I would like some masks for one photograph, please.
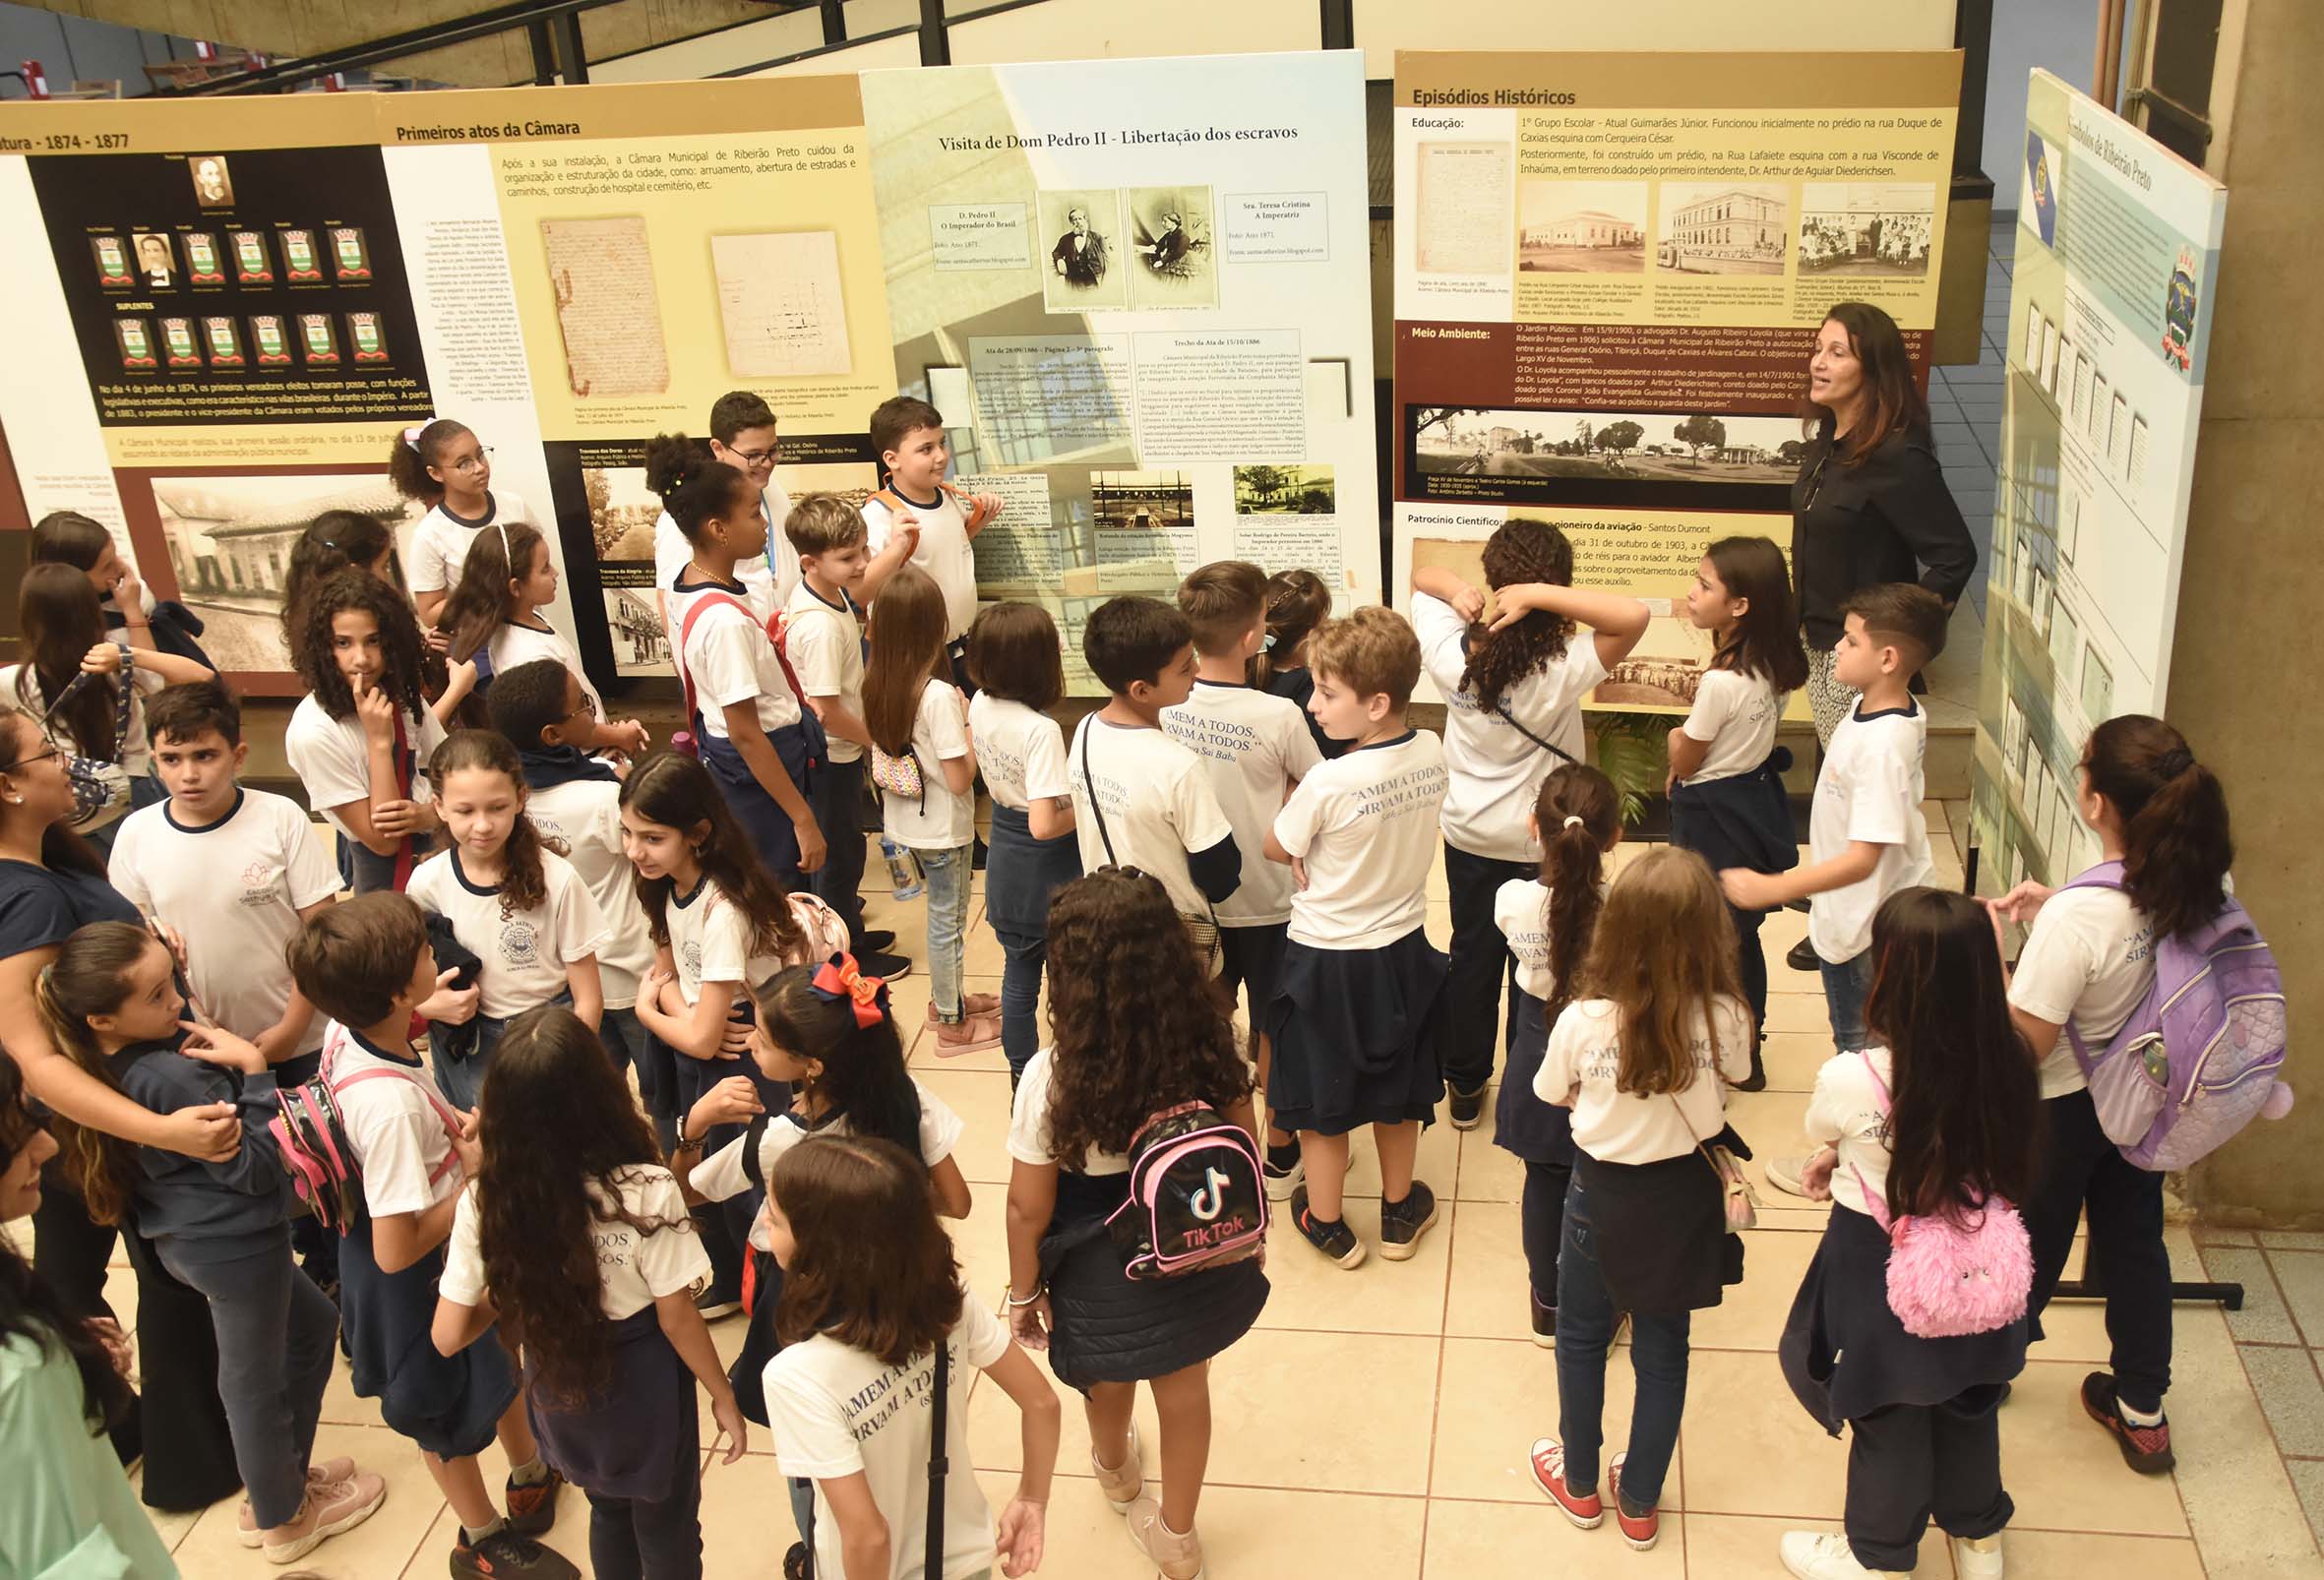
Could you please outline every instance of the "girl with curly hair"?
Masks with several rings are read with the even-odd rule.
[[[292,661],[309,694],[294,711],[285,731],[285,754],[310,802],[345,840],[352,859],[352,887],[356,893],[402,888],[442,824],[426,776],[418,770],[445,738],[444,726],[422,697],[422,638],[409,610],[392,588],[365,571],[351,569],[336,574],[308,596]]]
[[[991,1311],[966,1296],[951,1243],[938,1222],[924,1170],[907,1149],[876,1137],[826,1135],[794,1147],[778,1162],[769,1185],[770,1243],[789,1272],[777,1320],[785,1348],[764,1370],[774,1447],[784,1468],[812,1477],[812,1574],[828,1577],[979,1577],[1031,1574],[1043,1559],[1046,1506],[1059,1445],[1061,1413],[1055,1391]],[[996,1523],[969,1465],[965,1408],[973,1368],[984,1372],[1019,1409],[1021,1467],[1015,1491]],[[931,1460],[949,1462],[939,1506],[931,1496]],[[785,1580],[810,1572],[805,1550],[794,1548]],[[938,1409],[945,1424],[942,1443],[934,1441]]]
[[[460,730],[436,750],[429,763],[451,846],[415,869],[405,892],[425,911],[449,923],[454,938],[476,955],[480,998],[473,1038],[456,1040],[431,1037],[431,1057],[439,1085],[457,1108],[473,1108],[497,1046],[512,1018],[548,1003],[563,1002],[594,1032],[603,1014],[603,984],[596,957],[612,931],[587,884],[568,861],[565,840],[543,836],[525,814],[528,791],[517,752],[505,738],[487,731]]]
[[[1583,760],[1586,751],[1579,704],[1644,637],[1650,617],[1646,604],[1624,595],[1572,587],[1572,546],[1557,525],[1515,517],[1495,531],[1483,548],[1483,569],[1494,616],[1487,625],[1488,596],[1443,568],[1416,567],[1412,577],[1412,621],[1421,642],[1425,669],[1445,698],[1444,758],[1450,775],[1440,818],[1452,926],[1441,1045],[1451,1123],[1457,1130],[1476,1127],[1495,1065],[1495,1038],[1503,978],[1512,983],[1506,1039],[1514,1043],[1514,965],[1493,918],[1494,897],[1503,883],[1535,877],[1541,852],[1525,823],[1535,785],[1552,767]],[[1590,640],[1576,643],[1577,626],[1590,627]]]
[[[1259,1261],[1247,1260],[1173,1279],[1131,1281],[1104,1219],[1128,1198],[1129,1154],[1138,1132],[1156,1113],[1189,1102],[1204,1103],[1248,1130],[1256,1124],[1251,1075],[1233,1029],[1163,883],[1133,869],[1105,867],[1066,884],[1052,902],[1047,929],[1053,1042],[1027,1063],[1017,1087],[1008,1144],[1012,1164],[1007,1211],[1010,1271],[1009,1321],[1019,1343],[1049,1351],[1053,1373],[1084,1394],[1095,1477],[1111,1508],[1130,1517],[1131,1539],[1171,1580],[1192,1580],[1203,1567],[1194,1522],[1209,1449],[1208,1362],[1250,1330],[1270,1290]],[[1131,1414],[1140,1381],[1151,1389],[1161,1422],[1161,1496],[1148,1496]]]
[[[711,1271],[673,1174],[662,1163],[652,1128],[589,1026],[564,1006],[547,1003],[512,1021],[484,1085],[478,1112],[479,1171],[455,1207],[431,1332],[437,1351],[451,1357],[483,1337],[498,1319],[521,1348],[539,1452],[552,1469],[585,1492],[590,1506],[589,1546],[595,1574],[676,1580],[702,1576],[698,1381],[705,1392],[730,1465],[745,1453],[748,1429],[693,1295]]]

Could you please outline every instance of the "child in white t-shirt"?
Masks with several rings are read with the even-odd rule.
[[[747,390],[727,393],[712,404],[708,421],[710,456],[739,472],[758,493],[759,531],[735,561],[734,572],[755,614],[764,622],[787,607],[801,577],[800,560],[785,531],[792,506],[782,486],[772,478],[778,456],[777,418],[761,395]],[[653,531],[654,586],[664,596],[681,575],[693,551],[687,535],[667,508],[656,518]]]
[[[1448,774],[1438,737],[1410,727],[1405,715],[1422,668],[1420,645],[1410,626],[1391,610],[1367,606],[1322,627],[1309,643],[1315,690],[1309,708],[1334,738],[1351,742],[1348,753],[1310,771],[1273,820],[1264,854],[1290,867],[1297,880],[1284,961],[1260,1024],[1274,1044],[1268,1105],[1277,1124],[1298,1133],[1306,1180],[1290,1195],[1294,1222],[1308,1243],[1344,1269],[1362,1263],[1367,1247],[1343,1219],[1342,1198],[1352,1130],[1370,1124],[1381,1171],[1380,1249],[1388,1260],[1408,1259],[1437,1216],[1434,1192],[1414,1172],[1420,1133],[1443,1094],[1437,1045],[1447,959],[1425,937],[1426,889]]]
[[[1188,700],[1196,667],[1191,624],[1180,610],[1149,597],[1127,595],[1111,599],[1090,615],[1084,627],[1084,659],[1111,695],[1104,706],[1082,718],[1068,749],[1068,771],[1083,871],[1106,866],[1135,867],[1162,881],[1180,915],[1210,930],[1216,905],[1236,892],[1242,881],[1242,852],[1200,759],[1161,729],[1161,712]],[[1205,964],[1213,975],[1219,967],[1216,947]]]
[[[928,401],[899,395],[882,403],[873,413],[869,431],[889,485],[868,498],[862,508],[872,553],[863,594],[876,603],[898,569],[908,562],[933,578],[942,592],[946,613],[945,638],[955,684],[966,687],[965,636],[977,609],[977,587],[973,538],[1002,514],[1002,501],[993,494],[965,495],[944,480],[949,457],[942,414]]]
[[[1731,932],[1717,882],[1698,855],[1667,845],[1645,852],[1612,884],[1598,918],[1584,973],[1592,997],[1569,1003],[1553,1027],[1533,1090],[1542,1101],[1570,1107],[1575,1161],[1560,1256],[1556,1346],[1560,1434],[1536,1440],[1529,1459],[1537,1483],[1574,1524],[1594,1528],[1605,1514],[1599,1491],[1606,1363],[1619,1311],[1630,1312],[1636,1394],[1626,1454],[1612,1469],[1618,1522],[1632,1548],[1649,1549],[1659,1537],[1659,1498],[1682,1416],[1691,1310],[1719,1304],[1729,1258],[1722,1183],[1701,1147],[1724,1136],[1725,1086],[1747,1072],[1752,1023],[1738,991]]]
[[[404,895],[375,892],[333,906],[308,922],[289,949],[296,988],[326,1016],[325,1061],[338,1086],[336,1100],[359,1179],[362,1207],[345,1228],[340,1246],[340,1314],[356,1396],[376,1400],[385,1425],[415,1443],[459,1522],[452,1557],[456,1572],[571,1575],[572,1567],[532,1539],[550,1530],[561,1480],[539,1453],[510,1355],[499,1343],[474,1345],[446,1357],[431,1342],[437,1287],[462,1183],[481,1165],[476,1121],[450,1108],[407,1038],[411,1020],[439,1010],[452,973],[439,974],[422,914]],[[497,1436],[512,1468],[505,1490],[506,1517],[490,1498],[477,1457]]]
[[[498,1041],[511,1018],[540,1004],[565,1000],[593,1033],[603,1014],[603,988],[596,955],[611,935],[609,925],[586,884],[560,851],[550,846],[526,815],[527,792],[519,756],[511,743],[491,731],[456,732],[435,754],[430,770],[441,790],[451,846],[416,869],[406,891],[424,910],[449,922],[454,938],[478,957],[479,1009],[470,1045],[457,1050],[448,1037],[431,1037],[431,1058],[439,1084],[459,1108],[473,1108]]]
[[[813,1572],[884,1580],[970,1580],[1005,1558],[1011,1572],[1028,1572],[1040,1559],[1062,1416],[1055,1391],[994,1314],[964,1292],[920,1161],[891,1140],[823,1135],[789,1149],[774,1167],[767,1201],[770,1246],[786,1271],[778,1322],[787,1346],[764,1367],[764,1389],[775,1451],[784,1475],[813,1479]],[[1015,1494],[994,1522],[966,1446],[970,1369],[982,1369],[1021,1411],[1021,1464]],[[933,1564],[928,1555],[931,1449],[947,1463],[939,1527],[944,1550]],[[946,1365],[942,1397],[936,1400],[939,1345]],[[940,1411],[944,1441],[934,1439]]]
[[[1496,618],[1482,627],[1487,596],[1446,570],[1423,567],[1413,571],[1412,618],[1427,671],[1445,699],[1444,758],[1450,775],[1442,812],[1444,861],[1452,926],[1442,1046],[1451,1124],[1464,1131],[1481,1123],[1484,1092],[1494,1074],[1496,1029],[1513,1038],[1514,995],[1506,1018],[1498,1012],[1508,960],[1492,921],[1493,897],[1502,883],[1533,878],[1540,855],[1524,824],[1534,786],[1551,767],[1586,757],[1579,705],[1645,635],[1650,612],[1635,598],[1572,587],[1572,547],[1559,527],[1533,517],[1513,517],[1496,530],[1484,546],[1482,564]],[[1590,627],[1589,640],[1580,640],[1576,625]]]
[[[398,493],[427,507],[427,513],[413,532],[404,559],[404,570],[422,627],[433,629],[452,587],[457,584],[478,531],[501,521],[528,520],[529,515],[522,500],[511,490],[492,491],[490,451],[467,426],[447,417],[403,429],[394,442],[388,463],[389,480]]]
[[[998,996],[966,994],[962,978],[975,834],[974,783],[976,760],[967,726],[966,699],[953,684],[944,636],[946,617],[943,595],[931,577],[908,566],[890,577],[874,612],[865,680],[865,720],[876,757],[915,766],[920,788],[916,796],[888,786],[882,793],[886,837],[914,853],[926,878],[928,968],[932,987],[928,1012],[940,1058],[990,1047],[1001,1041]]]
[[[1772,755],[1786,696],[1805,684],[1806,663],[1784,551],[1766,537],[1733,536],[1710,543],[1687,592],[1686,611],[1692,627],[1712,634],[1716,651],[1699,675],[1691,712],[1669,734],[1666,790],[1672,809],[1671,842],[1695,850],[1716,870],[1734,867],[1768,873],[1788,871],[1799,863],[1789,800]],[[1760,1053],[1767,1002],[1767,969],[1758,934],[1766,912],[1730,908],[1738,937],[1741,979],[1756,1026],[1751,1074],[1737,1089],[1755,1092],[1766,1085]]]
[[[676,1098],[666,1047],[647,1038],[636,1010],[641,981],[655,960],[654,944],[623,845],[619,814],[620,777],[611,763],[586,752],[596,722],[577,674],[553,659],[536,659],[496,675],[488,699],[493,728],[516,746],[527,796],[524,813],[544,839],[562,840],[566,856],[605,918],[607,933],[597,957],[605,1009],[598,1030],[608,1054],[638,1072],[640,1092],[666,1142],[674,1133]]]
[[[694,1296],[711,1272],[677,1182],[661,1162],[655,1136],[591,1030],[570,1011],[553,1003],[528,1012],[510,1027],[478,1109],[481,1166],[458,1198],[430,1333],[437,1352],[451,1357],[477,1345],[501,1317],[521,1334],[542,1456],[589,1497],[591,1564],[601,1574],[688,1572],[699,1566],[702,1457],[697,1383],[704,1390],[729,1466],[746,1452],[748,1429]],[[571,1281],[576,1263],[596,1267],[595,1301]]]
[[[976,691],[969,700],[968,723],[993,805],[984,914],[1005,951],[1001,1001],[1001,1041],[1014,1085],[1039,1045],[1037,1013],[1046,954],[1047,913],[1056,890],[1082,872],[1064,738],[1058,723],[1045,712],[1063,698],[1061,638],[1048,612],[1033,603],[1004,602],[982,609],[971,629],[967,663]]]
[[[1200,758],[1242,854],[1241,882],[1232,895],[1215,905],[1221,948],[1221,986],[1231,999],[1239,987],[1245,991],[1251,1043],[1261,1090],[1266,1089],[1272,1048],[1259,1026],[1283,959],[1294,887],[1290,870],[1264,859],[1264,839],[1285,800],[1304,775],[1322,761],[1301,706],[1249,685],[1247,665],[1261,649],[1266,630],[1265,574],[1254,564],[1220,562],[1197,569],[1183,582],[1177,600],[1193,631],[1198,668],[1188,699],[1160,714],[1164,731]],[[1290,1132],[1270,1124],[1264,1173],[1273,1199],[1287,1199],[1301,1174],[1297,1142]]]

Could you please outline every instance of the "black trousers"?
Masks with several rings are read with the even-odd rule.
[[[1573,1174],[1571,1161],[1557,1162],[1526,1160],[1521,1199],[1521,1238],[1534,1299],[1544,1306],[1556,1307],[1559,1287],[1559,1253],[1562,1239],[1565,1196]]]
[[[113,1431],[112,1441],[125,1461],[144,1453],[143,1499],[152,1507],[174,1511],[199,1510],[241,1489],[241,1484],[217,1382],[219,1368],[209,1306],[205,1298],[166,1273],[147,1243],[132,1233],[120,1234],[137,1280],[136,1345],[142,1393],[135,1413]],[[118,1231],[92,1221],[80,1195],[52,1166],[34,1219],[37,1269],[76,1316],[112,1318],[114,1313],[104,1298],[105,1275]]]
[[[1916,1564],[1920,1543],[1931,1518],[1950,1537],[1975,1540],[1994,1535],[2009,1523],[2014,1506],[2001,1485],[1997,1416],[1999,1384],[1981,1384],[1938,1406],[1893,1405],[1850,1421],[1851,1440],[1844,1525],[1856,1560],[1870,1570],[1910,1571]]]
[[[2163,1176],[2129,1164],[2101,1128],[2092,1099],[2086,1090],[2043,1102],[2047,1131],[2043,1182],[2024,1210],[2036,1265],[2028,1308],[2037,1321],[2055,1292],[2070,1251],[2077,1223],[2087,1209],[2090,1228],[2084,1277],[2103,1291],[2116,1393],[2124,1404],[2144,1412],[2160,1409],[2171,1379],[2172,1307],[2169,1255],[2164,1240]]]
[[[809,800],[827,846],[824,865],[808,877],[810,889],[835,911],[847,927],[851,951],[861,953],[865,915],[860,890],[868,855],[863,825],[865,765],[861,759],[847,762],[827,761],[819,766]]]
[[[1513,1041],[1516,1002],[1513,959],[1493,915],[1494,898],[1502,882],[1539,877],[1537,864],[1477,856],[1445,844],[1444,856],[1451,916],[1450,966],[1443,994],[1439,1048],[1442,1076],[1447,1086],[1470,1092],[1488,1084],[1496,1068],[1496,1030],[1504,1042]],[[1501,1014],[1505,984],[1507,1011]]]
[[[697,1409],[688,1408],[670,1496],[660,1501],[606,1495],[584,1489],[590,1511],[589,1544],[592,1568],[597,1580],[700,1580],[703,1570],[700,1517],[701,1483]]]

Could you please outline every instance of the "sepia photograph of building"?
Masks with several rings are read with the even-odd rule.
[[[1841,276],[1925,277],[1928,271],[1934,220],[1935,188],[1928,183],[1809,183],[1804,186],[1798,255],[1800,273]]]
[[[1657,268],[1670,273],[1778,275],[1782,273],[1789,229],[1789,213],[1784,189],[1775,183],[1671,183],[1662,185]]]
[[[1648,197],[1644,182],[1526,180],[1519,183],[1519,271],[1536,273],[1643,273]]]
[[[1790,483],[1805,448],[1799,419],[1705,412],[1463,410],[1418,407],[1413,456],[1420,471],[1428,474],[1519,477],[1580,477],[1706,483]]]

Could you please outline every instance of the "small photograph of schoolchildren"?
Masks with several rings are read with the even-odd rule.
[[[1045,191],[1037,194],[1038,235],[1054,240],[1043,264],[1044,308],[1050,313],[1069,314],[1129,307],[1129,272],[1123,257],[1124,237],[1120,220],[1119,194],[1108,190],[1082,191]]]
[[[1933,225],[1934,187],[1927,183],[1805,183],[1797,260],[1802,274],[1918,278],[1927,274]]]
[[[1211,191],[1207,186],[1128,189],[1130,244],[1133,254],[1131,305],[1138,308],[1205,308],[1219,305]]]

